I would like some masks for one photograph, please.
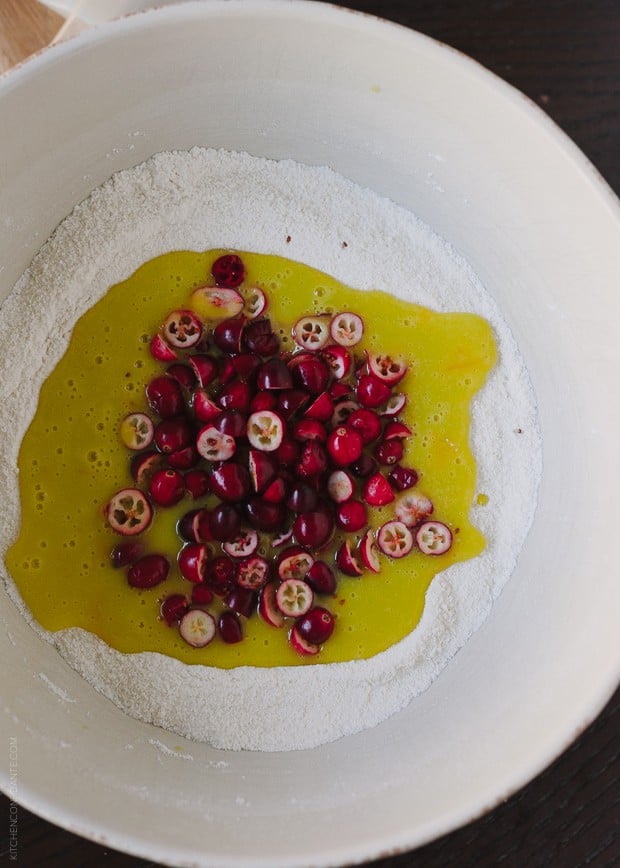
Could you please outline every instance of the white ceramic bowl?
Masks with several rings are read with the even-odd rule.
[[[314,750],[288,754],[222,753],[135,722],[101,697],[32,632],[4,594],[0,602],[0,653],[4,669],[0,721],[4,740],[18,738],[19,776],[11,791],[27,808],[74,832],[148,858],[183,865],[325,865],[362,860],[421,844],[488,809],[547,765],[599,711],[618,683],[620,601],[613,506],[620,486],[617,457],[620,294],[620,217],[617,201],[582,155],[531,103],[468,59],[420,35],[387,23],[322,4],[263,1],[221,2],[214,0],[132,16],[47,51],[0,81],[1,175],[0,290],[3,298],[60,219],[113,171],[136,164],[157,151],[206,145],[325,165],[413,210],[464,254],[497,300],[521,347],[536,390],[544,439],[544,473],[537,516],[516,571],[485,624],[428,690],[407,709],[374,729]]]

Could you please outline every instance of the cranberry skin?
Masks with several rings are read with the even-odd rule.
[[[278,401],[277,397],[273,393],[267,392],[260,392],[254,396],[251,401],[250,408],[252,412],[258,412],[266,410],[273,410],[276,408]]]
[[[248,350],[264,357],[271,356],[277,353],[280,344],[278,336],[273,332],[269,318],[251,320],[247,325],[245,331],[245,344]]]
[[[237,439],[245,437],[247,426],[247,418],[245,414],[236,409],[226,409],[213,420],[213,425],[218,432],[231,436]]]
[[[182,499],[185,493],[185,485],[183,477],[179,471],[171,469],[156,471],[158,472],[154,473],[149,485],[149,492],[152,499],[157,505],[164,507],[169,507],[174,505]]]
[[[293,385],[293,380],[290,372],[285,362],[281,358],[274,357],[261,364],[257,372],[256,385],[259,390],[285,390],[292,389]]]
[[[237,537],[241,529],[241,520],[239,514],[234,506],[230,503],[220,503],[209,512],[208,517],[208,523],[209,529],[212,539],[222,542],[227,542],[231,541]]]
[[[187,470],[197,465],[200,460],[200,455],[193,444],[176,451],[167,456],[168,465],[173,468],[179,470]]]
[[[212,492],[224,501],[232,503],[239,502],[247,496],[250,490],[251,484],[250,475],[247,469],[242,465],[230,462],[226,462],[213,470],[210,479],[210,487]]]
[[[243,262],[239,256],[234,254],[225,254],[216,259],[213,264],[211,269],[211,273],[217,285],[226,288],[235,288],[241,285],[245,277],[245,268]]]
[[[412,468],[407,468],[400,465],[396,465],[392,469],[387,477],[391,485],[395,488],[400,491],[406,490],[415,486],[418,481],[419,477],[418,473]]]
[[[166,418],[155,427],[154,436],[154,441],[159,451],[165,454],[169,454],[185,448],[193,442],[193,430],[191,425],[185,417]]]
[[[330,369],[317,357],[308,354],[308,357],[302,359],[294,366],[293,371],[294,376],[298,384],[304,389],[313,395],[317,395],[324,391],[330,379]]]
[[[185,613],[189,607],[187,598],[181,594],[172,594],[163,599],[160,606],[160,613],[161,619],[165,621],[168,626],[172,626],[178,622]]]
[[[209,474],[202,470],[196,469],[186,473],[184,477],[185,487],[187,491],[194,500],[205,496],[210,492],[210,483]]]
[[[379,463],[390,466],[397,463],[402,458],[404,451],[403,441],[399,439],[385,440],[374,449],[374,454]]]
[[[252,381],[257,370],[261,363],[261,359],[256,353],[243,353],[236,356],[230,360],[233,368],[238,377],[247,381]]]
[[[193,389],[198,381],[192,368],[185,364],[179,363],[175,363],[166,368],[166,374],[174,379],[183,387],[189,390]]]
[[[391,395],[391,391],[390,387],[370,374],[367,374],[360,377],[357,387],[356,393],[358,401],[363,407],[375,409],[385,403]]]
[[[326,562],[317,559],[310,568],[305,578],[307,582],[315,592],[322,594],[331,594],[335,593],[337,585],[337,580],[333,570]]]
[[[150,477],[155,470],[159,469],[163,466],[164,460],[162,455],[153,451],[140,453],[133,456],[130,466],[130,471],[133,478],[140,487],[146,486]]]
[[[215,328],[213,334],[213,340],[215,344],[222,352],[226,353],[237,354],[241,352],[243,344],[243,333],[246,322],[245,318],[241,316],[226,319],[220,322]]]
[[[290,467],[298,461],[300,456],[300,447],[298,443],[285,435],[279,447],[273,454],[281,467]]]
[[[287,507],[296,513],[308,512],[314,510],[318,504],[319,500],[318,494],[314,488],[307,484],[302,482],[292,484],[286,503]]]
[[[140,542],[134,541],[128,541],[117,545],[113,548],[110,554],[111,565],[115,568],[119,568],[131,565],[143,555],[143,548]]]
[[[130,586],[141,589],[149,589],[163,582],[167,578],[169,571],[169,562],[163,555],[153,554],[149,554],[139,559],[129,568],[127,576]]]
[[[217,591],[225,590],[234,582],[236,573],[236,567],[232,560],[225,556],[221,555],[208,561],[205,568],[205,582]]]
[[[277,410],[288,422],[295,414],[303,409],[310,401],[310,397],[307,392],[300,389],[286,389],[281,391],[278,397]]]
[[[214,600],[214,593],[205,583],[194,584],[192,588],[191,598],[192,604],[199,606],[208,606]]]
[[[321,444],[315,440],[311,440],[304,443],[301,452],[301,456],[296,469],[300,477],[305,478],[318,476],[324,472],[327,468],[328,462],[325,450]]]
[[[347,420],[346,427],[355,430],[360,434],[363,444],[367,445],[377,439],[381,433],[382,429],[382,423],[380,418],[377,413],[367,408],[361,408],[352,413]]]
[[[358,460],[351,465],[349,469],[356,476],[363,479],[368,477],[377,471],[378,465],[376,460],[366,453],[363,453]]]
[[[150,381],[146,388],[146,397],[152,410],[156,413],[163,419],[168,419],[179,415],[183,412],[184,404],[182,389],[178,381],[166,376],[159,376]]]
[[[365,505],[361,502],[357,500],[350,500],[337,505],[336,510],[336,523],[338,527],[349,532],[354,532],[359,530],[367,524],[367,513]]]
[[[199,583],[204,580],[205,566],[209,556],[209,551],[206,545],[199,543],[189,543],[182,548],[178,555],[178,565],[181,575],[188,581],[195,583]]]
[[[198,542],[196,534],[196,517],[203,511],[199,509],[193,509],[184,514],[177,523],[176,530],[179,537],[186,542]]]
[[[218,622],[218,627],[222,640],[228,644],[232,644],[240,642],[243,638],[243,631],[238,616],[232,611],[225,611],[220,616]]]
[[[327,440],[327,432],[323,423],[316,419],[304,417],[294,425],[293,434],[295,439],[301,442],[312,440],[316,440],[323,443]]]
[[[216,362],[212,357],[207,354],[201,353],[190,356],[188,360],[190,365],[194,372],[199,385],[204,388],[212,382],[216,377],[218,373],[218,367]]]
[[[241,413],[249,413],[252,394],[251,386],[246,382],[242,380],[233,380],[224,386],[217,397],[217,402],[222,409],[227,410],[235,410]]]
[[[303,639],[314,645],[320,645],[327,641],[331,636],[333,632],[335,624],[335,617],[326,609],[318,606],[311,609],[303,616],[297,620],[296,627]]]
[[[331,514],[328,510],[315,510],[308,512],[299,514],[295,520],[293,527],[295,537],[300,545],[319,548],[325,544],[330,538],[334,529],[334,520]]]
[[[363,442],[359,433],[352,429],[341,426],[331,432],[328,438],[327,447],[330,456],[335,464],[340,467],[345,467],[357,461],[362,454],[363,448]]]
[[[248,500],[245,505],[246,516],[253,527],[257,530],[264,532],[273,532],[278,531],[283,527],[285,516],[285,511],[281,503],[271,503],[258,497],[253,497]]]
[[[239,615],[249,618],[256,609],[258,597],[257,592],[249,588],[238,586],[234,586],[225,599],[226,605],[234,612]]]

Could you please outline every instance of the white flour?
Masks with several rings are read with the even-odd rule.
[[[401,297],[439,310],[472,311],[484,316],[494,327],[501,360],[474,403],[472,440],[478,464],[478,490],[489,495],[489,506],[473,508],[473,518],[489,543],[482,556],[444,571],[431,584],[420,625],[396,646],[370,659],[339,664],[267,669],[244,667],[229,671],[193,666],[153,653],[122,655],[80,628],[50,634],[33,624],[88,681],[130,715],[197,740],[228,749],[282,750],[308,748],[375,725],[400,709],[426,688],[488,614],[493,601],[510,575],[533,517],[542,455],[533,394],[517,348],[496,307],[466,264],[441,240],[409,213],[325,169],[196,148],[189,152],[159,154],[137,168],[119,173],[78,206],[46,243],[1,309],[0,338],[4,362],[0,364],[0,487],[5,499],[0,549],[4,553],[18,530],[20,519],[16,466],[19,444],[35,412],[39,387],[66,349],[73,324],[113,284],[127,278],[143,262],[170,250],[226,247],[282,255],[317,268],[356,288],[381,288]],[[24,608],[11,580],[6,577],[11,596]],[[27,334],[17,326],[26,317],[30,324]]]

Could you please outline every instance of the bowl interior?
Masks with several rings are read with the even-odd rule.
[[[427,38],[375,19],[318,3],[215,1],[177,6],[121,20],[50,50],[0,81],[0,125],[14,134],[3,137],[0,170],[0,298],[4,298],[45,239],[76,203],[117,170],[139,163],[157,151],[204,145],[329,167],[414,211],[464,255],[500,306],[526,359],[538,400],[544,440],[544,474],[536,519],[515,573],[486,622],[425,694],[380,727],[320,748],[288,754],[222,753],[131,720],[102,698],[34,635],[3,592],[0,641],[5,667],[2,731],[19,738],[20,776],[18,798],[35,811],[72,830],[123,849],[174,864],[326,864],[359,860],[424,842],[490,807],[552,760],[599,710],[617,683],[620,661],[617,632],[620,591],[612,547],[599,545],[612,531],[611,492],[617,490],[618,352],[614,330],[619,312],[620,219],[616,200],[575,147],[527,100],[467,59]]]

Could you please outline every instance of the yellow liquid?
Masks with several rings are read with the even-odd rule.
[[[167,554],[173,564],[167,581],[153,589],[141,591],[129,587],[124,570],[112,569],[108,554],[120,539],[105,524],[102,508],[117,490],[134,485],[129,472],[128,452],[118,437],[119,423],[129,411],[148,411],[143,389],[164,368],[149,355],[149,340],[172,309],[186,306],[192,289],[207,282],[212,262],[224,251],[170,253],[148,262],[126,281],[115,286],[77,322],[67,352],[42,387],[37,412],[21,446],[19,458],[22,523],[20,535],[7,555],[7,565],[32,615],[49,631],[80,626],[122,652],[158,651],[183,661],[220,667],[302,665],[367,658],[390,647],[412,631],[421,617],[426,591],[435,574],[452,564],[479,555],[485,540],[467,518],[477,493],[475,461],[469,446],[470,402],[496,360],[492,330],[485,320],[473,314],[442,314],[398,300],[380,291],[358,292],[315,270],[282,258],[242,252],[248,283],[262,287],[270,298],[267,314],[280,329],[283,349],[292,348],[291,325],[303,314],[352,310],[362,315],[365,325],[364,341],[354,349],[359,356],[365,347],[405,357],[410,367],[398,389],[408,392],[408,403],[400,418],[413,429],[402,463],[421,473],[417,488],[433,500],[436,516],[455,531],[451,551],[435,558],[415,551],[398,562],[381,554],[381,573],[366,571],[361,578],[340,577],[334,598],[316,598],[337,616],[335,632],[316,658],[302,658],[288,646],[287,629],[272,628],[255,615],[243,622],[245,641],[228,646],[217,637],[207,648],[193,649],[157,617],[161,599],[171,593],[191,593],[191,587],[178,573],[175,556],[180,546],[174,524],[186,510],[202,505],[187,498],[171,510],[159,509],[151,526],[141,537],[147,550]],[[394,516],[392,504],[369,511],[374,528]]]

